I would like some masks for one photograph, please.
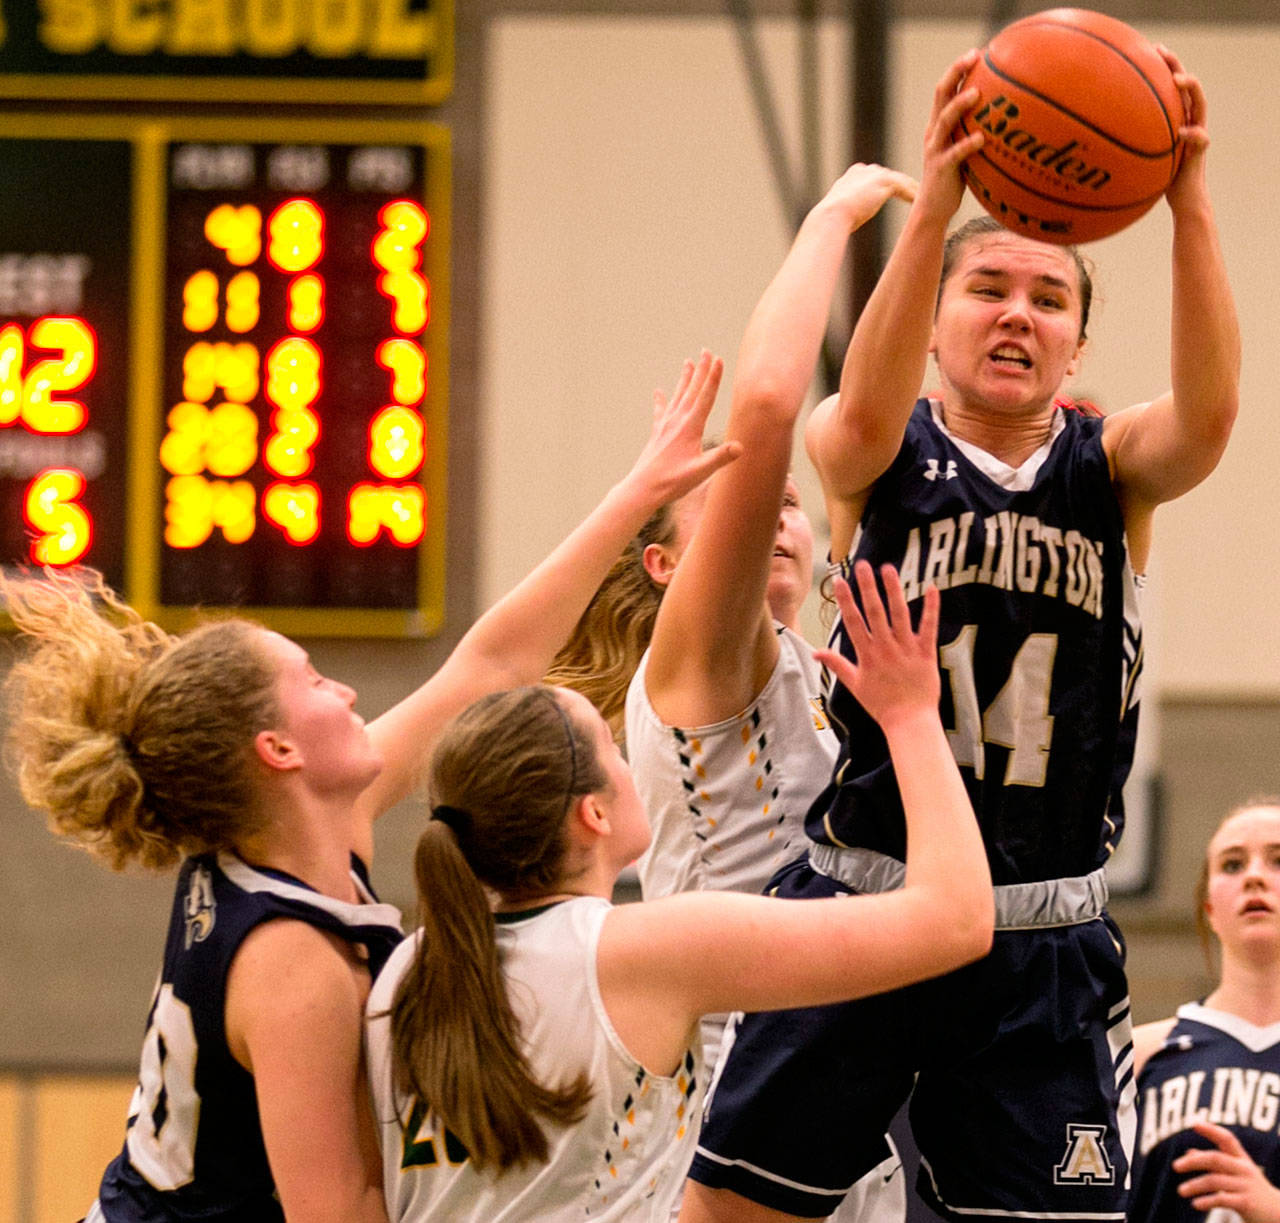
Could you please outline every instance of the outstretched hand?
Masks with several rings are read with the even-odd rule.
[[[854,568],[863,610],[859,610],[848,585],[842,578],[835,581],[835,596],[847,634],[856,656],[856,662],[829,650],[816,651],[814,657],[837,678],[883,728],[900,714],[913,714],[924,708],[936,710],[941,695],[936,646],[940,599],[936,587],[925,590],[919,627],[912,631],[910,612],[897,571],[889,564],[879,570],[887,598],[881,599],[870,563],[860,559]]]
[[[848,218],[850,230],[855,230],[876,215],[889,199],[896,198],[908,203],[914,201],[918,188],[916,181],[908,175],[874,163],[858,162],[849,167],[827,192],[819,208],[825,205],[843,210]]]
[[[697,362],[686,360],[670,401],[659,390],[654,392],[653,421],[650,436],[627,478],[652,492],[655,505],[678,499],[737,457],[741,450],[740,442],[729,442],[703,450],[703,432],[717,395],[723,371],[723,361],[704,349]]]
[[[1172,1168],[1177,1173],[1196,1173],[1178,1185],[1178,1194],[1191,1200],[1192,1207],[1206,1212],[1219,1208],[1235,1210],[1246,1223],[1280,1223],[1280,1189],[1273,1185],[1230,1130],[1210,1122],[1198,1122],[1193,1127],[1198,1134],[1212,1142],[1214,1147],[1191,1150],[1173,1161]]]

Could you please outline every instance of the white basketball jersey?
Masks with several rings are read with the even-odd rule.
[[[366,1033],[370,1079],[383,1157],[385,1193],[390,1220],[414,1223],[584,1223],[666,1223],[693,1156],[704,1085],[700,1055],[691,1048],[671,1076],[649,1075],[627,1051],[610,1023],[599,994],[596,961],[599,933],[611,904],[588,896],[525,913],[498,915],[497,943],[509,994],[524,1037],[533,1074],[546,1085],[562,1085],[585,1071],[594,1093],[583,1121],[566,1128],[547,1126],[550,1156],[546,1163],[516,1167],[502,1173],[476,1171],[458,1140],[424,1106],[393,1091],[389,1020],[385,1014],[414,955],[421,932],[402,943],[375,984],[369,1000]]]
[[[665,725],[653,709],[644,686],[649,654],[645,654],[627,693],[626,738],[629,764],[652,825],[652,843],[637,865],[645,900],[685,891],[728,890],[759,894],[778,868],[804,851],[804,816],[829,779],[839,745],[822,705],[820,671],[805,640],[789,629],[778,628],[779,659],[759,696],[739,715],[705,727],[684,728]],[[716,1015],[703,1020],[703,1039],[708,1065],[714,1065],[726,1016]]]

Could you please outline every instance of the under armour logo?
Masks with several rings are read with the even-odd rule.
[[[931,458],[926,460],[927,466],[924,477],[931,481],[955,479],[958,474],[956,460],[947,460],[945,470],[940,468],[940,460]]]
[[[1102,1142],[1107,1127],[1101,1125],[1067,1124],[1067,1148],[1063,1161],[1054,1168],[1054,1183],[1060,1185],[1110,1185],[1115,1183],[1115,1170]]]

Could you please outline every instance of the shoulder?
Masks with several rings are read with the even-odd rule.
[[[339,936],[299,920],[282,918],[258,924],[242,941],[228,973],[226,1012],[227,1038],[235,1057],[251,1069],[245,1055],[262,1041],[279,1038],[297,1042],[343,1030],[357,1031],[369,984],[368,970],[354,947]]]
[[[1135,1078],[1141,1073],[1148,1060],[1163,1044],[1171,1032],[1177,1021],[1176,1016],[1141,1025],[1133,1030],[1134,1072]]]

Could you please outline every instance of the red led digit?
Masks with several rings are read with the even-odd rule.
[[[426,394],[427,357],[419,345],[410,340],[402,338],[393,338],[382,341],[375,353],[378,364],[392,374],[391,385],[391,395],[397,404],[413,406],[421,402]]]
[[[425,329],[430,320],[430,296],[429,287],[422,275],[414,271],[397,271],[385,273],[379,277],[378,284],[379,291],[393,302],[392,322],[395,329],[404,335],[418,335]]]
[[[83,474],[76,469],[56,468],[42,471],[29,484],[24,501],[24,517],[27,524],[37,534],[30,547],[30,557],[36,564],[58,566],[73,564],[85,555],[92,542],[93,534],[92,520],[78,500],[87,486]]]
[[[356,546],[370,546],[385,532],[394,544],[403,547],[412,547],[424,537],[426,512],[425,492],[419,485],[381,486],[365,482],[357,485],[351,490],[348,501],[347,537]]]
[[[411,475],[421,467],[425,456],[425,427],[422,417],[412,409],[399,405],[383,407],[370,424],[368,459],[369,466],[377,473],[389,479],[402,479]]]
[[[23,385],[22,370],[25,352],[25,340],[23,329],[14,323],[0,328],[0,426],[11,425],[19,419],[23,410]]]
[[[372,242],[372,257],[375,264],[385,272],[415,270],[421,263],[421,246],[430,231],[429,217],[423,208],[413,201],[399,200],[387,204],[380,210],[378,218],[382,228]]]
[[[301,272],[313,267],[324,252],[324,213],[313,201],[305,199],[292,199],[281,204],[272,214],[268,223],[268,258],[274,267],[283,272]]]
[[[263,512],[265,517],[281,529],[289,543],[298,546],[309,544],[318,536],[320,528],[320,492],[314,483],[293,484],[275,481],[263,493]]]
[[[33,347],[58,351],[59,357],[35,362],[23,380],[23,422],[34,432],[46,434],[67,434],[79,431],[87,421],[87,410],[82,402],[54,398],[54,392],[81,389],[91,379],[96,369],[97,341],[93,330],[79,317],[46,317],[37,320],[30,328],[29,339]]]

